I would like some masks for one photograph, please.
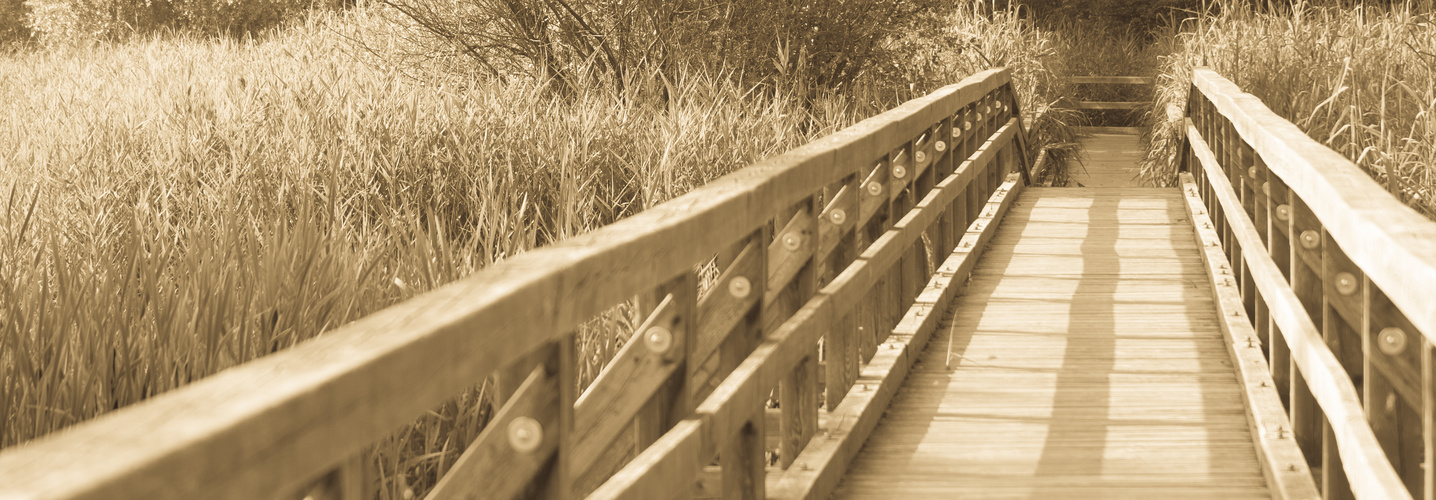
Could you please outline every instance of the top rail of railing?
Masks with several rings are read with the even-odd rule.
[[[497,371],[518,373],[524,384],[495,418],[507,440],[486,432],[462,459],[470,468],[499,467],[485,488],[525,487],[504,482],[529,481],[556,452],[563,472],[579,453],[601,453],[616,430],[592,428],[610,422],[607,410],[632,416],[652,392],[632,397],[624,380],[595,382],[581,400],[573,395],[571,344],[576,327],[616,305],[652,293],[661,301],[643,326],[629,366],[610,378],[637,377],[657,391],[664,377],[697,349],[721,350],[697,332],[717,321],[732,329],[753,308],[786,312],[761,322],[776,325],[791,316],[815,290],[822,253],[845,247],[849,263],[864,251],[833,240],[859,231],[869,220],[884,220],[878,232],[896,225],[935,183],[934,170],[944,179],[968,153],[1007,169],[1016,164],[1022,132],[1008,69],[982,72],[824,138],[723,177],[689,193],[591,233],[504,260],[470,276],[361,319],[299,345],[0,453],[0,498],[273,498],[288,495],[317,481],[332,481],[331,497],[360,498],[365,487],[344,473],[364,448]],[[722,279],[725,293],[699,299],[693,270],[716,259],[730,263]],[[990,193],[1000,182],[973,182],[976,176],[1000,170],[972,168],[950,181],[949,202],[970,186]],[[692,411],[692,403],[676,403],[658,418],[671,426]],[[960,223],[978,218],[987,194],[969,190],[967,198],[983,197]],[[789,292],[801,275],[808,284],[806,292]],[[683,377],[693,377],[703,360],[697,358]],[[911,246],[918,233],[906,232],[901,239]],[[588,434],[603,434],[603,440],[582,441]],[[501,446],[509,455],[485,455]],[[949,233],[946,252],[957,243]]]
[[[1193,83],[1213,104],[1272,171],[1311,208],[1325,230],[1365,274],[1387,294],[1429,342],[1436,342],[1436,223],[1399,202],[1350,160],[1310,138],[1292,123],[1276,115],[1257,98],[1240,90],[1235,84],[1210,69],[1198,68],[1194,73]]]
[[[1268,357],[1272,383],[1283,398],[1291,428],[1258,428],[1258,441],[1293,439],[1312,466],[1320,465],[1323,498],[1434,498],[1436,487],[1436,346],[1436,224],[1399,202],[1349,160],[1317,142],[1215,71],[1197,68],[1188,105],[1183,163],[1193,174],[1181,174],[1186,191],[1203,199],[1231,265],[1229,285],[1240,289],[1253,347],[1259,338]]]

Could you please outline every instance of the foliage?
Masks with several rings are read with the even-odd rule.
[[[1317,141],[1348,157],[1401,200],[1430,216],[1436,216],[1436,178],[1427,162],[1436,155],[1436,46],[1436,24],[1403,5],[1392,9],[1362,6],[1346,8],[1314,7],[1301,1],[1292,6],[1256,10],[1238,2],[1221,2],[1219,12],[1206,14],[1187,23],[1175,42],[1165,68],[1153,115],[1155,119],[1154,146],[1144,167],[1144,175],[1157,181],[1170,183],[1174,175],[1169,160],[1175,157],[1180,138],[1180,110],[1185,106],[1192,67],[1209,66],[1232,80],[1245,91],[1262,99],[1275,113],[1291,121]]]
[[[807,89],[847,87],[883,56],[882,42],[900,34],[914,15],[930,11],[941,3],[936,0],[819,0],[801,3],[782,0],[628,0],[382,0],[416,24],[430,40],[426,47],[432,51],[442,44],[467,57],[470,70],[501,78],[516,74],[553,79],[563,89],[576,92],[575,74],[594,70],[613,91],[621,93],[639,67],[657,69],[651,75],[659,84],[647,84],[656,91],[681,68],[702,68],[706,71],[723,71],[749,84],[771,81],[775,77],[801,78]]]
[[[137,34],[147,34],[164,31],[191,31],[200,33],[239,36],[256,33],[273,27],[315,7],[336,7],[353,4],[351,0],[23,0],[30,8],[28,28],[50,43],[97,39],[114,40]]]
[[[882,52],[901,58],[893,70],[863,72],[844,92],[825,89],[803,98],[800,85],[774,82],[760,93],[727,70],[692,64],[664,68],[658,56],[631,65],[623,86],[610,86],[602,62],[575,67],[569,95],[547,91],[545,79],[452,71],[458,54],[431,51],[418,33],[406,18],[375,7],[321,14],[257,42],[202,38],[190,34],[77,47],[57,46],[0,57],[0,291],[0,447],[10,446],[147,398],[309,338],[520,252],[590,230],[671,198],[713,178],[847,126],[890,105],[995,64],[1012,64],[1024,109],[1031,111],[1047,103],[1049,37],[1012,15],[989,15],[972,5],[927,19],[934,38],[917,33],[884,39]],[[483,427],[492,408],[482,383],[377,444],[366,455],[381,481],[381,498],[421,497]],[[580,329],[581,379],[591,381],[639,321],[627,303]],[[657,73],[668,99],[653,103],[643,82]]]
[[[30,28],[27,23],[29,12],[25,0],[0,0],[0,47],[21,43],[29,40],[31,36]]]
[[[1206,2],[1202,0],[1014,0],[1030,10],[1034,15],[1046,22],[1064,22],[1097,23],[1101,25],[1119,25],[1144,34],[1153,28],[1160,26],[1163,20],[1175,11],[1199,11]]]

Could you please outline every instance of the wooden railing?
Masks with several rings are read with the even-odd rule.
[[[0,498],[368,498],[375,487],[359,457],[367,446],[479,381],[498,373],[504,406],[430,494],[431,498],[549,495],[650,498],[695,494],[757,499],[770,487],[777,496],[822,496],[833,484],[880,414],[955,290],[947,285],[965,275],[1024,180],[1008,173],[1025,166],[1024,134],[1008,71],[991,69],[817,141],[708,183],[702,188],[587,235],[507,259],[474,275],[356,321],[299,346],[234,368],[169,393],[0,453]],[[647,316],[621,351],[582,395],[577,394],[573,331],[590,319],[636,297]],[[700,290],[699,269],[717,266],[717,280]]]
[[[1307,137],[1291,123],[1276,116],[1262,102],[1211,70],[1197,69],[1188,104],[1182,182],[1184,191],[1203,200],[1206,208],[1192,221],[1214,232],[1231,266],[1225,284],[1239,290],[1242,304],[1232,313],[1245,317],[1254,337],[1250,345],[1261,348],[1291,426],[1254,424],[1263,449],[1293,438],[1314,472],[1324,498],[1435,498],[1436,414],[1436,364],[1433,360],[1433,341],[1436,337],[1436,225],[1398,202],[1347,159]],[[1274,473],[1304,469],[1307,464],[1290,464]]]
[[[1074,76],[1067,79],[1069,83],[1080,85],[1131,85],[1152,86],[1155,80],[1151,77],[1123,76]],[[1089,101],[1083,100],[1069,103],[1073,109],[1084,110],[1132,110],[1151,105],[1149,101]]]

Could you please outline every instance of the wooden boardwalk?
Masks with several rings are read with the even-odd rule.
[[[1026,161],[1027,134],[1009,69],[991,69],[592,232],[514,257],[290,348],[0,454],[0,498],[132,499],[239,498],[365,499],[393,485],[366,449],[489,376],[498,399],[491,421],[461,455],[438,456],[440,480],[425,498],[749,498],[1436,499],[1436,278],[1436,225],[1388,194],[1354,164],[1321,145],[1217,73],[1194,69],[1176,188],[1137,187],[1138,137],[1125,130],[1089,130],[1080,188],[1033,187],[1044,161]],[[580,394],[577,364],[580,328],[617,306],[638,312],[629,342]],[[1083,77],[1079,83],[1151,84],[1141,77]],[[1131,103],[1085,103],[1089,109],[1120,109]]]
[[[1032,188],[1022,194],[1005,219],[967,287],[839,487],[836,498],[1268,498],[1251,437],[1237,380],[1218,325],[1210,288],[1179,190],[1167,188]],[[951,370],[944,366],[949,347],[952,353]]]
[[[1080,187],[1112,187],[1135,186],[1139,170],[1137,162],[1145,152],[1146,148],[1138,132],[1119,128],[1091,128],[1089,135],[1081,139],[1082,148],[1081,152],[1082,166],[1074,166],[1072,178]]]

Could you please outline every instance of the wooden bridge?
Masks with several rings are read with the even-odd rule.
[[[1436,225],[1400,204],[1348,161],[1318,144],[1213,71],[1194,72],[1179,188],[1030,186],[1026,134],[1006,70],[992,69],[610,226],[515,258],[288,350],[0,454],[0,498],[366,498],[375,487],[358,455],[372,442],[495,373],[506,403],[430,495],[434,498],[585,497],[865,498],[1435,498],[1436,402]],[[637,304],[647,316],[599,378],[581,392],[575,377],[574,330],[623,302]]]

